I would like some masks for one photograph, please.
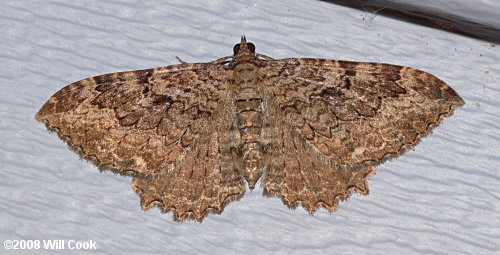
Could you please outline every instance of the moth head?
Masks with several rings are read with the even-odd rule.
[[[246,40],[245,36],[242,36],[241,38],[241,42],[237,44],[233,47],[233,55],[235,56],[237,55],[250,54],[254,55],[255,53],[255,45],[252,43],[247,43]]]

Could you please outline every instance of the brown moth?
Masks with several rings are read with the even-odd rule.
[[[201,221],[208,212],[220,213],[228,202],[240,198],[245,192],[245,179],[252,190],[261,176],[264,194],[280,196],[289,208],[301,205],[312,214],[321,207],[334,212],[339,201],[345,199],[353,192],[368,194],[367,178],[375,173],[376,166],[403,153],[414,146],[445,118],[464,103],[460,96],[444,82],[428,73],[408,67],[379,63],[366,63],[308,58],[273,59],[255,52],[255,46],[242,37],[241,42],[234,47],[234,55],[206,63],[187,63],[151,69],[107,74],[85,79],[66,86],[51,97],[36,114],[36,119],[54,130],[85,158],[93,160],[98,166],[108,168],[119,174],[133,176],[132,188],[140,195],[142,210],[157,206],[164,212],[174,210],[174,220],[182,221],[188,218]]]

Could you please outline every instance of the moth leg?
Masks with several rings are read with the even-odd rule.
[[[271,61],[276,60],[268,56],[261,54],[256,54],[256,56],[261,58],[267,61]]]
[[[209,62],[206,64],[221,64],[226,62],[234,58],[232,57],[234,56],[227,56],[222,58],[220,58]]]
[[[182,64],[188,64],[188,62],[186,62],[181,59],[177,56],[174,57]]]

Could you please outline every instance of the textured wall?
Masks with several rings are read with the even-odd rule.
[[[307,1],[221,1],[169,1],[168,5],[157,1],[85,1],[2,1],[0,7],[0,147],[0,240],[27,239],[95,240],[99,254],[333,254],[498,254],[500,235],[500,193],[498,189],[500,161],[500,48],[478,41],[321,2]],[[176,54],[188,62],[203,62],[232,54],[232,48],[242,34],[257,45],[257,51],[275,58],[310,57],[382,62],[411,66],[431,73],[449,83],[467,103],[410,152],[381,166],[370,182],[371,193],[367,196],[355,195],[340,205],[340,210],[331,214],[322,209],[312,218],[301,208],[289,210],[278,198],[263,198],[259,187],[239,201],[230,204],[221,215],[209,215],[202,224],[193,222],[177,223],[157,210],[141,212],[138,198],[130,187],[130,178],[99,172],[93,165],[81,160],[53,133],[48,133],[43,125],[32,117],[48,97],[67,84],[98,74],[176,64]],[[478,1],[477,5],[500,9],[500,2]],[[0,249],[1,254],[30,254],[30,251]],[[36,250],[32,254],[54,254],[48,250]],[[64,254],[86,252],[64,250]]]

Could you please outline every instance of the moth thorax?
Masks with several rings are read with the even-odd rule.
[[[234,75],[234,80],[235,84],[239,85],[248,86],[253,85],[255,86],[258,82],[262,80],[261,76],[261,72],[259,70],[254,64],[250,63],[243,63],[245,64],[240,64],[235,67],[233,71]]]

